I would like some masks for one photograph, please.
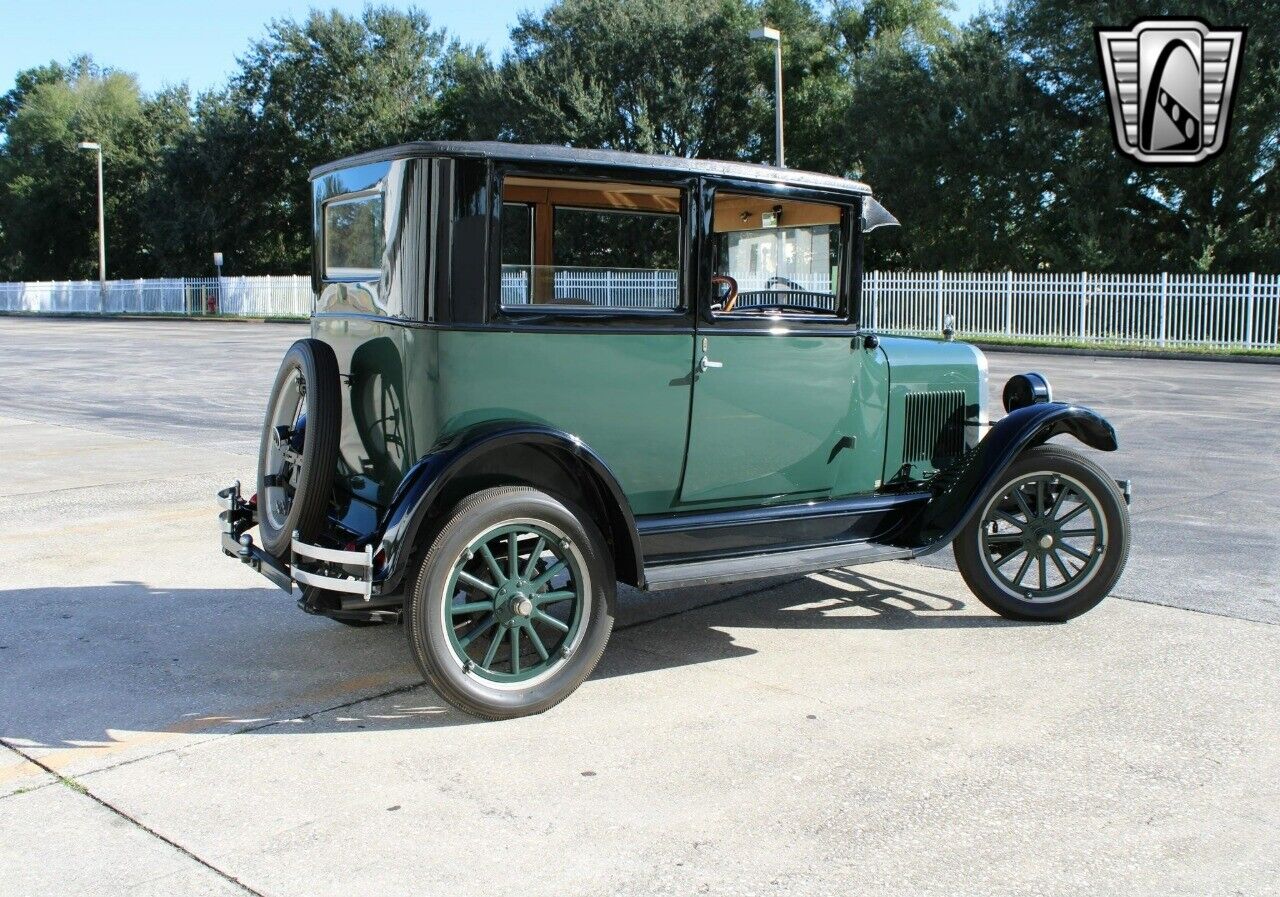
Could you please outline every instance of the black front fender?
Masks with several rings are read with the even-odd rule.
[[[905,530],[900,544],[918,549],[920,554],[927,554],[948,544],[970,520],[982,498],[1010,464],[1024,451],[1060,434],[1070,434],[1088,446],[1103,451],[1114,451],[1118,446],[1115,430],[1107,420],[1089,408],[1063,403],[1050,402],[1032,405],[1015,410],[994,424],[988,434],[955,470],[942,472],[940,490],[925,506],[914,524]]]
[[[437,444],[407,471],[382,518],[381,535],[375,559],[375,583],[382,594],[391,594],[402,587],[410,557],[425,524],[433,515],[449,511],[439,505],[452,479],[470,464],[485,455],[513,445],[537,446],[580,463],[586,475],[594,481],[616,542],[620,543],[619,579],[638,583],[643,575],[641,548],[633,515],[619,482],[599,455],[576,436],[542,424],[517,421],[493,421],[466,429]],[[512,471],[518,480],[519,471]]]

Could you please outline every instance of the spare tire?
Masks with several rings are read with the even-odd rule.
[[[340,429],[341,401],[337,360],[330,346],[313,338],[296,341],[285,355],[271,392],[262,433],[257,474],[257,504],[260,541],[266,552],[284,560],[290,552],[292,535],[296,530],[303,541],[313,541],[322,530],[329,507],[337,458]]]

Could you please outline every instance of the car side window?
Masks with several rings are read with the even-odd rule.
[[[324,204],[323,237],[325,279],[333,280],[378,278],[385,249],[384,226],[384,201],[381,193],[336,198]]]
[[[504,309],[553,308],[570,312],[576,309],[677,309],[681,306],[680,273],[682,192],[676,188],[638,184],[508,176],[504,183],[501,228],[501,304]]]
[[[835,317],[843,314],[841,290],[843,206],[732,193],[716,193],[713,221],[716,296],[712,309],[715,315],[739,314],[796,313]]]

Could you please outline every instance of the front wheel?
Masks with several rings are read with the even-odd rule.
[[[503,719],[543,712],[570,695],[593,670],[612,630],[616,589],[612,562],[599,529],[590,518],[549,495],[528,487],[499,487],[482,491],[461,502],[447,519],[424,558],[406,603],[406,627],[412,653],[426,679],[447,702],[469,714],[489,719]]]
[[[953,549],[960,572],[970,589],[988,608],[1005,617],[1021,620],[1065,621],[1090,610],[1112,591],[1123,571],[1129,551],[1130,527],[1127,506],[1115,483],[1099,466],[1077,452],[1044,444],[1020,455],[985,495],[977,513],[955,541]]]

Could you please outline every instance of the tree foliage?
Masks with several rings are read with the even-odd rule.
[[[160,204],[180,209],[182,224],[168,250],[173,257],[188,256],[185,264],[206,267],[212,250],[223,250],[230,270],[244,272],[306,271],[310,242],[309,169],[324,162],[361,151],[420,137],[428,132],[442,86],[440,61],[446,50],[445,37],[422,12],[370,7],[358,19],[335,12],[313,12],[303,21],[276,21],[240,60],[240,69],[225,90],[204,95],[197,102],[197,128],[172,153],[166,164],[171,192]]]
[[[21,73],[15,86],[0,102],[0,126],[4,136],[0,165],[0,278],[18,276],[31,280],[97,276],[97,178],[95,154],[77,149],[79,141],[96,141],[103,145],[109,270],[134,276],[161,273],[152,250],[152,234],[158,225],[147,216],[143,199],[155,185],[159,159],[190,125],[185,88],[173,89],[145,98],[132,75],[95,66],[88,58],[78,58],[65,67],[55,64]]]
[[[871,264],[932,269],[1275,270],[1280,266],[1276,171],[1280,138],[1280,0],[1258,0],[1246,9],[1224,2],[1134,4],[1092,0],[1017,0],[958,25],[943,0],[558,0],[543,12],[521,14],[502,59],[450,39],[420,11],[371,7],[355,18],[331,11],[271,23],[223,88],[191,98],[183,87],[145,96],[130,76],[82,58],[23,71],[0,101],[0,279],[92,277],[96,267],[93,157],[74,148],[78,139],[98,140],[106,147],[108,254],[112,277],[206,271],[213,250],[225,252],[231,273],[307,271],[310,224],[307,170],[330,159],[412,138],[491,138],[767,162],[773,158],[773,47],[747,39],[748,30],[767,22],[783,31],[787,164],[866,179],[905,226],[870,243]],[[1250,26],[1243,75],[1226,153],[1202,167],[1141,168],[1114,150],[1092,29],[1162,12]]]

